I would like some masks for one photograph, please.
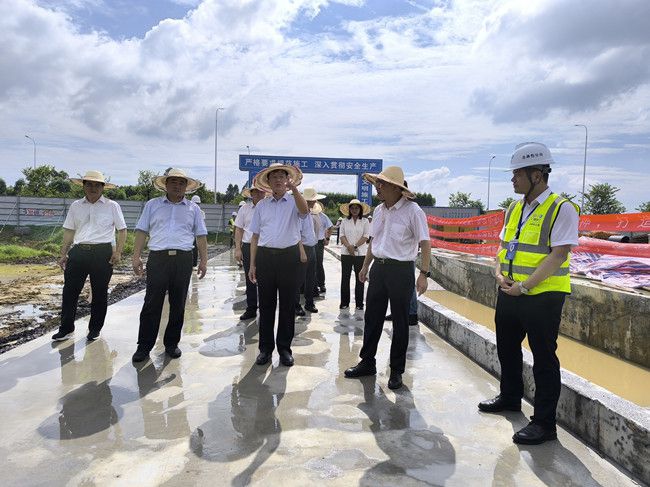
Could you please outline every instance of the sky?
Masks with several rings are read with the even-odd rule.
[[[554,191],[578,195],[582,188],[585,142],[585,127],[588,131],[586,185],[607,182],[621,189],[616,195],[630,213],[650,196],[650,0],[629,0],[291,0],[1,0],[0,11],[0,176],[11,186],[33,162],[34,139],[37,164],[50,164],[74,177],[90,169],[102,170],[115,184],[136,184],[139,169],[161,173],[172,165],[214,187],[215,127],[217,123],[217,187],[223,192],[229,183],[242,185],[248,176],[238,170],[238,154],[382,159],[384,166],[401,165],[413,190],[433,194],[439,206],[447,206],[449,194],[462,190],[487,203],[489,186],[491,209],[513,194],[508,165],[515,145],[532,140],[547,144],[556,160],[549,184]],[[355,192],[355,177],[309,174],[302,184],[327,192]]]

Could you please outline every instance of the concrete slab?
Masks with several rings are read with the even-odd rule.
[[[535,447],[521,447],[511,443],[512,432],[525,425],[533,409],[526,403],[523,413],[501,415],[478,414],[476,403],[497,393],[497,380],[424,326],[412,327],[404,389],[394,392],[386,388],[390,323],[378,349],[378,376],[359,380],[344,379],[341,372],[356,362],[362,339],[363,323],[361,313],[338,313],[339,262],[326,253],[327,299],[317,302],[320,313],[298,320],[294,343],[295,367],[279,366],[277,354],[268,368],[252,365],[257,352],[257,323],[238,323],[235,311],[244,288],[241,273],[226,254],[211,260],[207,278],[192,281],[180,360],[167,360],[156,347],[151,361],[135,368],[132,364],[143,292],[110,307],[101,340],[88,344],[84,340],[86,320],[79,320],[76,339],[54,345],[44,336],[0,356],[0,473],[2,485],[273,485],[305,485],[315,482],[344,486],[355,485],[566,485],[619,486],[640,485],[569,433],[560,429],[559,440]]]

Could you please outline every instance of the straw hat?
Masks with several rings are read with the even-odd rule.
[[[85,175],[79,178],[70,178],[71,182],[78,185],[83,186],[83,181],[88,181],[99,182],[104,184],[104,189],[109,189],[117,187],[114,184],[108,183],[105,179],[104,175],[98,171],[91,170],[87,171]]]
[[[302,194],[305,200],[308,201],[315,201],[320,200],[326,198],[326,195],[320,194],[318,194],[314,188],[310,187],[308,187],[303,190]]]
[[[298,186],[301,183],[303,175],[301,170],[297,167],[291,165],[287,165],[279,163],[273,163],[258,173],[254,179],[254,187],[270,193],[272,189],[269,184],[268,179],[271,172],[278,170],[283,170],[288,173],[289,177],[293,180],[294,185]]]
[[[408,189],[404,182],[404,174],[402,169],[397,166],[389,166],[380,173],[379,174],[365,173],[362,175],[365,180],[371,184],[376,185],[377,180],[393,184],[401,188],[404,196],[410,199],[414,199],[416,195]]]
[[[188,177],[183,170],[174,168],[173,168],[168,171],[164,175],[155,177],[153,182],[154,187],[159,190],[165,192],[166,190],[166,182],[168,178],[173,177],[184,178],[187,182],[186,193],[191,193],[199,189],[203,185],[198,180]]]
[[[319,214],[323,211],[323,207],[321,203],[320,202],[316,202],[312,208],[310,210],[311,214],[315,215]]]
[[[372,208],[368,204],[364,203],[359,200],[355,198],[348,203],[341,204],[339,207],[340,212],[346,217],[350,215],[349,208],[352,205],[359,205],[361,208],[361,214],[365,216],[371,212]]]

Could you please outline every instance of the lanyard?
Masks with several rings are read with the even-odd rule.
[[[518,241],[521,230],[523,226],[533,213],[539,208],[540,204],[538,203],[528,214],[525,219],[524,217],[523,219],[524,209],[522,206],[522,211],[520,217],[516,233],[513,239],[509,242],[509,246],[514,244],[514,247],[509,251],[507,255],[510,254],[508,272],[508,277],[513,280],[513,263],[516,252],[518,245]]]

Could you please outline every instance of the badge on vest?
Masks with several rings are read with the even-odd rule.
[[[508,245],[507,250],[505,258],[508,260],[514,260],[518,245],[518,240],[514,239],[507,243],[509,244]]]

